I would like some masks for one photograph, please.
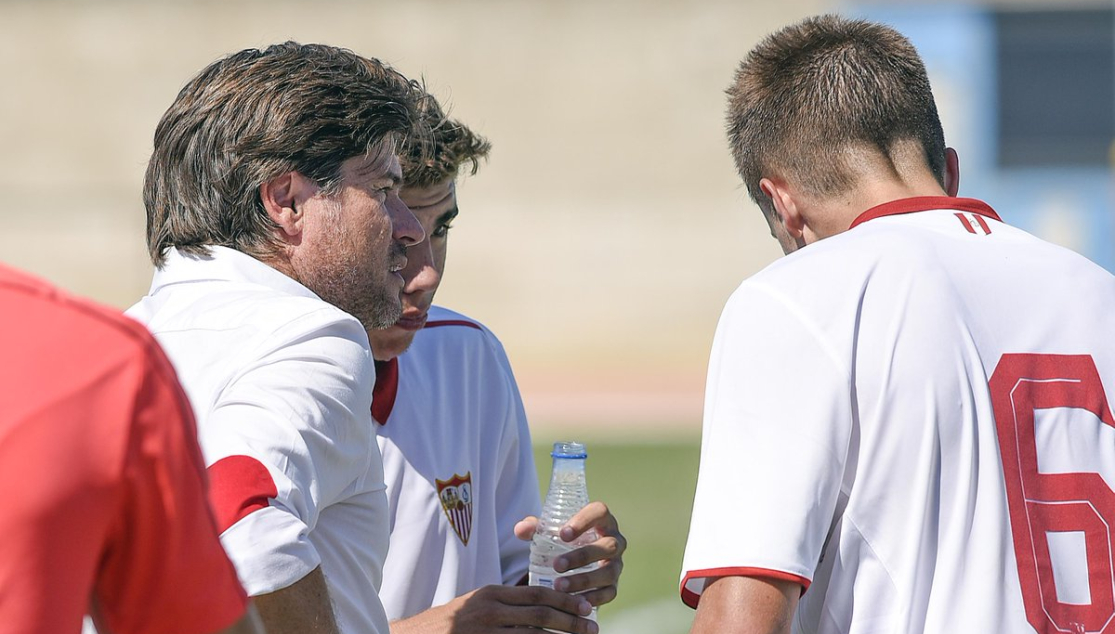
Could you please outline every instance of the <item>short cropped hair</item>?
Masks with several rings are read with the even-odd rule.
[[[157,267],[163,264],[167,248],[175,247],[199,255],[207,254],[209,245],[225,246],[265,259],[279,247],[272,223],[258,195],[262,183],[293,170],[318,183],[328,195],[339,189],[341,164],[349,158],[365,155],[384,142],[393,143],[419,125],[418,106],[426,94],[420,86],[376,59],[364,58],[348,50],[325,45],[287,42],[262,49],[246,49],[214,62],[187,83],[158,124],[144,185],[148,253]]]
[[[491,148],[490,142],[470,129],[458,120],[449,118],[439,103],[430,95],[419,104],[421,121],[419,126],[407,138],[400,151],[400,161],[403,172],[404,187],[424,188],[438,184],[448,179],[456,178],[466,164],[471,163],[470,174],[476,174],[481,160],[487,158]]]
[[[925,68],[914,46],[898,32],[881,24],[826,15],[807,19],[774,33],[754,48],[743,61],[728,92],[727,131],[736,166],[753,200],[769,214],[774,209],[759,187],[759,181],[775,170],[788,175],[812,195],[829,196],[846,192],[855,184],[856,175],[845,158],[849,149],[872,148],[894,163],[896,143],[910,140],[920,143],[927,165],[939,182],[944,185],[945,157],[944,137]]]

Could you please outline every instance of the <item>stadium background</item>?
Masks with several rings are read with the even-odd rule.
[[[156,122],[184,82],[212,59],[237,49],[288,39],[327,42],[386,60],[410,76],[424,76],[430,89],[494,144],[491,160],[459,188],[462,213],[453,231],[449,269],[438,302],[483,320],[501,337],[515,366],[532,421],[543,486],[548,469],[547,444],[574,435],[590,443],[590,491],[614,507],[631,542],[620,599],[600,613],[605,632],[684,632],[692,614],[676,599],[676,584],[698,456],[701,394],[709,345],[720,307],[737,283],[780,255],[759,214],[737,182],[722,132],[723,93],[739,60],[765,33],[806,15],[834,10],[881,19],[908,33],[927,59],[949,142],[961,152],[961,193],[986,199],[1009,221],[1087,254],[1109,268],[1115,266],[1111,146],[1115,125],[1115,28],[1110,0],[840,3],[823,0],[760,1],[579,0],[243,1],[0,1],[0,188],[5,193],[0,259],[121,309],[145,293],[151,273],[143,242],[142,176]]]

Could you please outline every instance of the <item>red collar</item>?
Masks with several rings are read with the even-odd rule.
[[[371,412],[374,420],[381,425],[386,425],[396,402],[399,386],[399,365],[398,356],[387,361],[375,360],[376,378],[373,390],[373,398]],[[481,326],[474,322],[461,319],[448,319],[427,322],[423,328],[432,328],[444,326],[462,326],[482,330]]]
[[[385,361],[375,361],[376,374],[371,411],[374,420],[381,425],[386,424],[395,403],[398,389],[399,378],[398,365],[398,357]]]
[[[871,208],[859,215],[850,225],[849,230],[869,220],[885,216],[896,215],[939,209],[964,211],[988,217],[1000,222],[1002,220],[991,207],[982,201],[976,199],[941,196],[923,196],[896,200],[881,204]]]

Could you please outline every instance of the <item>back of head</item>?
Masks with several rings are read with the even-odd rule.
[[[896,171],[911,146],[918,147],[926,165],[938,182],[944,184],[945,150],[943,134],[924,65],[911,43],[895,30],[880,24],[828,15],[810,18],[770,35],[750,52],[740,66],[729,90],[728,135],[736,164],[753,200],[770,213],[769,203],[759,188],[760,179],[777,173],[794,180],[798,186],[813,196],[834,196],[850,190],[860,176],[856,157],[867,151]]]
[[[443,108],[431,95],[419,104],[420,116],[419,125],[408,136],[400,152],[400,162],[403,172],[404,188],[427,188],[456,177],[464,164],[471,163],[471,173],[476,174],[480,159],[486,158],[490,150],[490,143],[458,120],[449,118]]]
[[[158,125],[144,186],[149,254],[156,265],[162,265],[167,248],[177,247],[191,253],[205,254],[207,245],[227,246],[257,257],[266,257],[276,248],[274,228],[259,199],[259,185],[286,172],[296,171],[318,183],[329,194],[338,188],[341,164],[349,158],[366,154],[379,144],[405,134],[417,125],[418,104],[426,95],[419,85],[377,60],[364,58],[350,51],[325,45],[288,42],[262,50],[246,49],[210,64],[183,88]]]

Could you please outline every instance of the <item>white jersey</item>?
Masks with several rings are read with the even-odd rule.
[[[410,348],[394,361],[379,365],[373,411],[378,422],[378,439],[383,458],[390,513],[391,546],[385,567],[381,597],[390,619],[406,618],[487,584],[517,584],[527,573],[530,544],[514,537],[513,526],[524,517],[540,513],[539,490],[525,414],[515,380],[501,344],[488,329],[461,314],[433,306],[424,329],[418,332]]]
[[[1112,559],[1115,522],[1115,425],[1106,394],[1115,394],[1115,278],[1089,261],[1001,222],[989,206],[971,199],[928,197],[897,201],[868,210],[849,230],[789,255],[743,283],[730,299],[718,327],[709,370],[700,471],[681,582],[682,600],[695,607],[708,577],[748,575],[794,580],[806,588],[792,627],[797,632],[1108,632],[1115,628],[1115,586]]]
[[[319,566],[325,575],[342,632],[388,634],[387,619],[377,596],[387,549],[387,505],[380,457],[369,412],[374,374],[366,333],[360,323],[280,272],[238,251],[216,246],[210,258],[187,257],[173,250],[155,276],[149,294],[127,312],[148,326],[172,361],[196,413],[200,443],[209,472],[211,499],[225,549],[249,595],[268,593],[291,585]]]

